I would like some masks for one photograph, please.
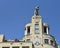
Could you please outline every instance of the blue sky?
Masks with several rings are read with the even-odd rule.
[[[36,5],[39,5],[40,8],[39,13],[42,17],[43,18],[43,22],[44,22],[48,23],[50,27],[50,31],[52,35],[56,38],[57,41],[60,45],[60,37],[59,39],[60,35],[60,0],[0,0],[0,34],[4,34],[6,39],[13,39],[17,38],[18,39],[22,39],[22,38],[24,35],[24,28],[27,23],[31,22],[31,18],[34,14],[34,10]]]

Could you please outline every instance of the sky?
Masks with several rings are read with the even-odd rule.
[[[60,43],[60,37],[59,39],[60,35],[60,0],[0,0],[0,34],[4,34],[5,35],[5,39],[8,39],[6,40],[10,39],[14,40],[12,39],[22,39],[24,35],[24,31],[25,27],[26,24],[31,22],[31,19],[34,14],[35,7],[38,5],[40,8],[39,7],[40,11],[39,9],[39,14],[42,18],[44,23],[45,22],[48,23],[50,28],[50,32],[52,36],[53,35],[56,39],[59,45]]]

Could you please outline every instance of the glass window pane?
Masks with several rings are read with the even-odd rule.
[[[38,34],[39,32],[39,24],[35,24],[35,33]]]
[[[30,42],[30,39],[27,39],[26,42]]]
[[[38,34],[39,32],[39,30],[35,30],[35,33]]]
[[[21,48],[29,48],[29,46],[24,46]]]
[[[39,24],[35,24],[35,28],[39,28]]]
[[[51,45],[53,45],[53,41],[51,39],[50,43],[51,41]]]
[[[10,48],[8,47],[1,47],[4,48]]]
[[[48,39],[46,39],[44,40],[45,44],[48,44],[49,43]]]
[[[11,47],[14,48],[20,48],[18,47]]]

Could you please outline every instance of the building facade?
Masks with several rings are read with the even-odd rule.
[[[16,40],[5,40],[4,35],[0,35],[0,48],[58,48],[58,47],[57,43],[55,39],[50,33],[49,29],[49,25],[47,23],[43,23],[41,15],[40,17],[38,12],[39,8],[38,5],[35,9],[34,14],[32,17],[32,19],[31,23],[28,23],[25,27],[25,32],[24,36],[22,40],[14,39]]]

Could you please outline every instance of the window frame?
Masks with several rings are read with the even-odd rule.
[[[54,45],[54,41],[52,40],[50,40],[50,45],[54,46],[52,45]]]
[[[11,48],[19,48],[19,46],[14,46]]]
[[[11,48],[9,47],[1,47],[4,48]]]
[[[30,34],[30,26],[28,26],[27,29],[27,34]]]
[[[29,46],[22,46],[22,48],[29,48]]]
[[[26,42],[30,42],[30,39],[27,39]]]
[[[44,39],[44,43],[47,44],[49,44],[49,39]]]
[[[44,34],[47,34],[47,28],[48,27],[44,26]]]
[[[35,24],[35,34],[39,34],[39,24]]]

